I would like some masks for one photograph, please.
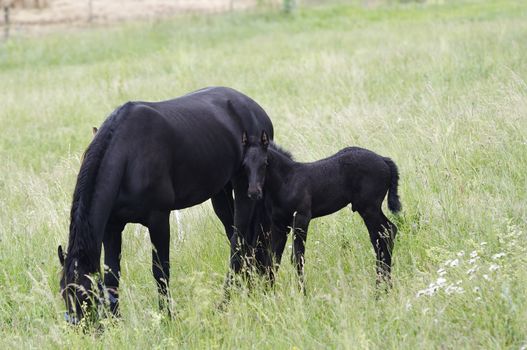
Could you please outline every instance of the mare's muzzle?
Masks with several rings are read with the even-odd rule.
[[[95,296],[95,307],[94,311],[99,315],[101,314],[101,310],[104,305],[104,291],[105,287],[100,279],[97,284],[98,295]],[[67,323],[73,326],[78,325],[82,318],[74,314],[70,314],[67,310],[64,314],[64,318]],[[109,299],[110,303],[117,304],[117,299],[112,294]]]
[[[71,315],[67,312],[64,313],[64,318],[67,323],[71,325],[75,325],[79,324],[80,320],[76,317],[77,316]]]

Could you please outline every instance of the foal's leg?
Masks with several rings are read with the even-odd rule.
[[[310,220],[310,217],[302,215],[297,215],[295,218],[293,236],[293,261],[296,267],[299,279],[299,283],[301,291],[306,295],[305,282],[305,275],[304,271],[305,257],[305,243],[307,239],[307,232]]]
[[[393,245],[394,247],[394,241],[397,230],[396,226],[387,219],[380,208],[370,208],[359,212],[367,227],[370,235],[370,239],[376,254],[377,266],[377,284],[379,285],[383,281],[390,283],[390,279]]]
[[[159,306],[161,310],[167,309],[169,316],[171,316],[171,312],[168,301],[169,301],[169,274],[170,264],[169,259],[170,237],[169,216],[170,212],[153,212],[150,216],[148,222],[148,227],[151,241],[153,245],[152,256],[152,271],[157,284],[159,296]]]
[[[105,266],[104,275],[104,283],[108,291],[110,310],[114,316],[120,316],[119,309],[118,293],[120,274],[120,266],[121,250],[122,234],[125,224],[121,222],[114,222],[112,221],[107,224],[103,240],[104,250],[104,262]]]
[[[275,275],[278,271],[281,261],[283,253],[287,240],[288,229],[286,225],[281,224],[273,222],[271,229],[271,252],[273,256],[273,268],[270,275],[271,286],[273,286],[275,281]]]
[[[228,240],[230,241],[231,238],[234,233],[234,200],[232,194],[232,185],[229,183],[225,188],[215,195],[211,197],[212,206],[216,214],[224,226]]]

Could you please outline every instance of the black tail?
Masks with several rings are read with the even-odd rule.
[[[384,160],[390,169],[391,175],[390,185],[388,195],[388,206],[389,210],[395,213],[399,212],[402,208],[398,194],[397,190],[398,186],[399,174],[398,169],[394,161],[389,158],[384,158]]]

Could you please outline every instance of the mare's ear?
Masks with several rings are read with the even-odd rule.
[[[261,143],[264,148],[267,148],[269,144],[269,139],[267,133],[264,131],[262,131],[261,138]]]
[[[61,266],[64,266],[65,256],[65,254],[64,253],[61,245],[59,245],[58,248],[58,255]]]
[[[92,127],[92,132],[94,137],[98,131],[98,128],[96,127]]]
[[[242,144],[244,147],[248,145],[248,139],[247,132],[245,131],[243,131],[242,138]]]

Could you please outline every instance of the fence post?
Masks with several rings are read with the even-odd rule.
[[[4,20],[5,24],[4,33],[4,39],[7,41],[9,37],[10,23],[10,17],[9,19],[10,12],[9,14],[10,9],[9,5],[5,5],[4,8]]]
[[[284,0],[284,6],[283,4],[284,11],[286,14],[290,14],[294,9],[295,5],[295,0]]]
[[[88,0],[88,22],[91,23],[93,19],[93,7],[92,0]]]

